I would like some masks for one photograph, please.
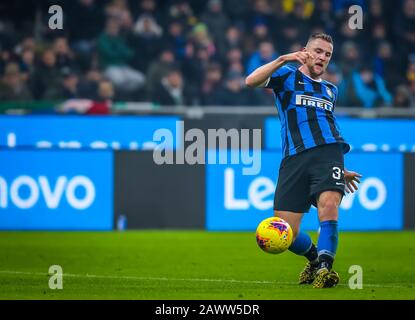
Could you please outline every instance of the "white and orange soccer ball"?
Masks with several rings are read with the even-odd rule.
[[[268,253],[277,254],[281,253],[287,250],[290,246],[293,240],[293,233],[291,228],[289,224],[284,220],[280,218],[276,217],[272,217],[264,220],[258,225],[256,232],[256,240],[259,247],[264,251]]]

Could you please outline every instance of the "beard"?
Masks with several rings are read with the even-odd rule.
[[[310,67],[309,68],[310,74],[314,75],[315,76],[319,77],[324,74],[325,70],[325,67],[323,66],[318,66],[314,65]]]

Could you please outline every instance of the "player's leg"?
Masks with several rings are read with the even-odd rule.
[[[304,256],[308,261],[304,269],[300,274],[299,279],[299,284],[308,284],[313,282],[318,265],[318,261],[317,248],[313,243],[309,235],[305,232],[300,230],[301,221],[303,217],[303,213],[292,212],[288,211],[281,211],[275,210],[274,212],[275,216],[279,217],[289,223],[293,231],[293,241],[290,247],[289,246],[289,251],[301,256]]]
[[[319,263],[316,278],[314,281],[313,286],[317,288],[332,287],[336,285],[339,281],[339,275],[332,269],[338,245],[338,211],[341,201],[343,195],[337,191],[325,191],[320,194],[317,199],[318,213],[320,224],[320,233],[317,246]]]
[[[337,191],[325,191],[320,194],[317,200],[318,211],[318,215],[320,223],[320,233],[318,241],[318,245],[319,267],[331,270],[332,268],[338,245],[338,211],[343,196]]]
[[[293,231],[293,241],[288,250],[298,255],[305,256],[309,261],[313,262],[317,262],[317,250],[310,237],[306,232],[300,230],[300,225],[304,214],[295,212],[285,211],[274,211],[274,215],[281,218],[290,224]]]
[[[339,280],[338,274],[332,270],[333,263],[337,249],[338,239],[338,211],[344,192],[344,163],[343,154],[338,144],[331,144],[316,148],[314,163],[309,169],[311,185],[311,201],[317,207],[320,224],[320,232],[317,247],[319,264],[316,278],[313,284],[314,287],[331,287],[337,284]]]
[[[289,211],[285,211],[275,210],[274,212],[274,216],[278,217],[284,220],[291,226],[293,233],[293,243],[297,237],[298,233],[300,229],[300,226],[303,215],[303,213],[298,213]]]
[[[294,238],[289,250],[298,255],[306,257],[309,261],[304,270],[300,275],[299,280],[300,283],[310,283],[313,281],[315,272],[315,262],[317,258],[317,250],[310,237],[307,233],[301,231],[300,226],[303,215],[303,213],[309,211],[311,204],[309,197],[310,192],[310,188],[307,170],[309,157],[308,151],[294,156],[285,158],[282,162],[280,167],[278,181],[274,201],[274,211],[276,216],[280,217],[289,223],[293,230]]]

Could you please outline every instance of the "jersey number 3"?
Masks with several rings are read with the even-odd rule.
[[[342,176],[342,172],[343,174],[344,172],[341,168],[337,167],[333,167],[333,172],[332,177],[337,180],[340,180]]]

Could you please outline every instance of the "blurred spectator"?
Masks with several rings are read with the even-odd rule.
[[[371,108],[381,106],[389,106],[392,102],[392,96],[388,91],[385,86],[384,81],[379,75],[374,74],[372,70],[366,66],[362,66],[358,72],[354,72],[352,77],[357,97],[360,102],[358,106],[362,106],[366,108]]]
[[[88,99],[69,99],[63,103],[59,110],[62,112],[68,113],[89,114],[93,115],[102,114],[109,114],[112,106],[112,99],[114,95],[114,90],[111,82],[106,80],[101,80],[98,85],[98,95],[97,99],[92,100]]]
[[[112,19],[108,19],[105,31],[98,39],[98,50],[101,67],[104,71],[105,76],[113,82],[115,89],[122,93],[131,93],[143,86],[145,82],[145,78],[142,73],[130,67],[127,63],[133,58],[133,53],[132,49],[128,47],[126,43],[119,33],[120,29],[118,23]]]
[[[396,35],[400,37],[400,45],[402,48],[403,54],[406,55],[415,52],[415,0],[404,0],[403,3],[402,9],[398,17],[396,27]]]
[[[223,87],[213,93],[211,99],[211,103],[215,105],[224,106],[250,106],[257,105],[257,101],[255,101],[254,95],[254,91],[246,88],[245,86],[243,74],[235,71],[231,71],[226,75]]]
[[[182,74],[179,69],[175,68],[171,68],[163,78],[160,84],[158,84],[153,93],[152,101],[157,104],[164,106],[185,106],[191,104],[190,99],[186,92]]]
[[[166,20],[163,13],[163,10],[157,10],[157,2],[154,0],[135,0],[131,2],[130,1],[133,16],[134,16],[136,21],[138,16],[140,16],[144,14],[148,16],[151,16],[158,23],[162,23]]]
[[[259,44],[259,48],[257,52],[256,52],[249,58],[246,69],[246,74],[250,74],[252,72],[257,68],[277,58],[277,53],[275,52],[274,45],[269,41],[264,41]]]
[[[172,21],[168,26],[167,34],[163,37],[162,42],[164,46],[170,48],[174,53],[176,58],[179,60],[185,59],[186,55],[186,51],[187,41],[186,35],[184,34],[183,27],[179,21]]]
[[[230,24],[230,21],[226,14],[223,12],[222,5],[222,0],[209,0],[207,4],[207,8],[205,12],[201,16],[201,21],[206,24],[207,28],[211,34],[214,41],[219,47],[224,46],[225,38],[225,34],[224,30],[226,30]]]
[[[252,34],[254,39],[253,38],[256,47],[262,42],[267,41],[271,41],[271,36],[268,28],[266,24],[262,23],[257,23],[253,28]]]
[[[304,41],[308,39],[307,35],[305,34],[307,29],[309,29],[309,20],[310,16],[313,11],[314,5],[313,1],[307,0],[303,0],[305,1],[294,1],[293,5],[294,5],[292,12],[286,17],[295,23],[298,27],[300,31],[301,36],[302,36],[301,40]],[[307,9],[306,7],[306,3],[308,7]]]
[[[408,66],[408,68],[406,72],[406,78],[408,85],[409,83],[409,88],[411,104],[412,107],[415,106],[415,55],[414,55],[409,58],[410,62]]]
[[[288,18],[284,18],[283,22],[281,26],[281,33],[277,36],[279,45],[280,43],[280,47],[279,49],[283,52],[288,52],[292,44],[295,43],[299,42],[304,43],[301,39],[300,29],[296,23],[292,20]]]
[[[377,51],[374,61],[374,72],[383,78],[384,78],[386,86],[389,90],[394,91],[395,87],[400,83],[402,83],[401,68],[400,63],[402,63],[393,56],[393,49],[391,44],[385,41],[380,44]]]
[[[268,30],[275,30],[275,22],[274,18],[272,14],[272,10],[267,0],[253,0],[253,6],[252,11],[251,11],[249,20],[248,29],[251,30],[253,29],[255,25],[259,24],[263,24],[267,26]]]
[[[30,36],[27,36],[16,46],[15,51],[17,54],[21,55],[23,51],[28,50],[33,51],[33,53],[36,49],[36,44],[34,38]]]
[[[45,90],[57,91],[62,77],[60,70],[56,66],[56,57],[54,51],[51,49],[46,49],[42,54],[40,63],[37,65],[31,81],[32,90],[34,98],[39,100],[44,98]]]
[[[238,27],[234,26],[230,26],[226,31],[226,38],[225,43],[226,49],[237,48],[235,47],[241,48],[242,44],[241,38],[242,34],[242,32]]]
[[[79,97],[78,90],[78,83],[79,79],[77,75],[70,68],[66,67],[66,68],[62,69],[62,78],[61,82],[58,87],[53,87],[47,88],[44,95],[44,99],[49,100],[74,99]]]
[[[406,77],[408,82],[412,82],[415,81],[415,53],[414,55],[410,57],[410,61],[408,67],[406,71]]]
[[[287,13],[281,20],[278,30],[281,30],[280,34],[277,34],[278,43],[281,43],[280,50],[286,52],[290,46],[294,43],[299,42],[304,43],[307,41],[310,31],[310,27],[309,16],[312,12],[313,5],[310,1],[303,2],[305,1],[295,1],[289,0],[284,2],[283,3],[283,7]],[[307,13],[305,4],[309,5]]]
[[[106,80],[103,80],[99,82],[98,87],[98,98],[93,101],[92,105],[88,111],[87,109],[87,114],[107,114],[109,113],[112,106],[112,100],[114,96],[114,90],[113,86],[111,82]]]
[[[240,25],[243,24],[249,14],[250,10],[250,0],[225,0],[223,3],[225,10],[228,14],[230,18],[236,25]]]
[[[226,64],[225,62],[226,67],[224,70],[225,73],[229,75],[230,74],[245,74],[245,69],[243,63],[243,59],[242,52],[239,48],[234,48],[229,51],[227,57]]]
[[[342,75],[341,75],[340,71],[335,63],[330,63],[327,68],[325,73],[324,73],[322,77],[323,79],[332,83],[337,86],[340,84]]]
[[[158,56],[161,48],[161,39],[163,31],[161,27],[157,23],[151,15],[144,14],[139,17],[134,27],[134,32],[133,45],[135,49],[135,53],[134,66],[138,69],[145,73],[149,65],[154,58]]]
[[[409,88],[411,96],[411,106],[415,107],[415,81],[411,81],[410,83],[409,81]]]
[[[216,52],[216,47],[213,41],[210,36],[209,31],[206,25],[202,23],[197,23],[192,30],[191,37],[190,39],[192,43],[196,50],[199,48],[203,48],[207,50],[209,57],[215,54]]]
[[[5,67],[10,61],[11,63],[11,53],[10,49],[6,48],[1,48],[0,55],[0,73],[4,73]]]
[[[67,26],[66,30],[68,31],[71,45],[75,52],[84,54],[85,55],[90,55],[97,37],[103,29],[104,25],[104,15],[102,9],[95,0],[77,0],[71,1],[71,5],[68,9],[68,13],[65,17],[67,20]]]
[[[104,69],[110,66],[115,66],[119,65],[123,66],[126,65],[133,56],[133,52],[131,48],[128,47],[124,39],[120,34],[120,27],[116,20],[112,19],[108,19],[106,25],[105,31],[102,33],[98,39],[98,52],[99,56],[100,66]]]
[[[343,43],[349,41],[350,41],[361,44],[362,43],[360,35],[363,33],[359,32],[359,29],[350,28],[349,24],[349,20],[350,16],[347,14],[337,22],[337,29],[338,29],[336,33],[337,34],[336,41]]]
[[[377,54],[377,50],[383,43],[387,42],[386,29],[385,24],[381,21],[373,24],[373,28],[369,29],[371,32],[369,40],[363,48],[365,48],[366,52],[366,58],[372,56],[372,57],[376,55]]]
[[[189,4],[189,1],[183,0],[177,0],[170,6],[168,14],[169,18],[169,19],[177,21],[179,21],[181,25],[185,27],[185,32],[186,32],[196,24],[198,20],[196,16],[195,16],[191,7]]]
[[[301,16],[309,19],[313,12],[314,8],[314,0],[282,0],[282,10],[284,10],[284,12],[288,14],[293,12],[298,9],[297,5],[300,3],[303,8],[301,10]]]
[[[64,37],[59,37],[54,40],[53,49],[55,54],[56,60],[56,66],[59,68],[67,67],[70,68],[74,68],[75,64],[74,57],[74,55],[69,47],[67,39]]]
[[[385,22],[385,24],[389,26],[392,20],[392,16],[386,14],[383,5],[382,0],[372,0],[367,4],[369,5],[368,12],[369,13],[365,15],[369,18],[364,22],[368,24],[368,29],[371,29],[376,22]]]
[[[0,18],[0,51],[4,52],[6,51],[11,52],[15,43],[15,40],[13,36],[14,30],[12,21],[2,18],[1,20]]]
[[[159,59],[151,63],[148,69],[146,76],[146,92],[148,99],[154,96],[153,92],[156,87],[161,81],[164,75],[174,66],[175,60],[174,53],[170,50],[166,49],[161,52]]]
[[[147,14],[143,14],[141,15],[140,15],[135,24],[133,28],[133,32],[138,35],[142,36],[146,38],[156,37],[158,38],[162,36],[163,32],[162,28],[152,16]]]
[[[101,72],[97,69],[90,69],[86,72],[85,76],[80,79],[79,91],[79,95],[82,99],[83,98],[94,100],[98,99],[98,86],[102,79],[103,81],[103,76]]]
[[[366,1],[364,0],[335,0],[337,1],[333,1],[333,5],[334,13],[338,15],[342,15],[346,12],[347,12],[349,7],[353,5],[358,5],[364,9],[366,8]]]
[[[335,32],[336,24],[336,19],[333,13],[332,0],[318,0],[316,6],[315,10],[314,10],[310,20],[311,25],[316,26],[321,26],[327,34],[332,34]]]
[[[304,47],[305,46],[301,43],[299,42],[294,42],[294,44],[293,42],[289,48],[288,52],[294,52],[301,51]]]
[[[113,0],[105,7],[105,12],[107,20],[112,19],[116,21],[120,27],[121,31],[127,31],[132,28],[133,22],[132,16],[128,6],[128,0]]]
[[[229,51],[235,48],[242,48],[242,46],[241,31],[235,26],[231,26],[226,29],[226,30],[223,43],[217,48],[218,50],[218,58],[223,62],[227,61],[226,60],[226,56]]]
[[[214,97],[217,90],[220,90],[222,82],[222,73],[221,66],[217,63],[211,63],[208,67],[206,73],[201,89],[201,104],[209,106],[210,105],[215,105]]]
[[[396,87],[394,96],[393,101],[393,105],[394,107],[403,108],[415,107],[415,96],[411,94],[410,90],[407,86],[403,85],[400,85]]]
[[[352,41],[348,41],[342,44],[341,50],[341,59],[339,64],[340,70],[345,81],[349,81],[351,77],[353,71],[354,71],[359,67],[360,61],[360,52],[358,47],[356,43]]]
[[[245,70],[243,65],[241,61],[234,61],[232,62],[231,62],[227,69],[228,74],[229,73],[232,72],[236,72],[241,74],[245,74],[244,70]]]
[[[342,46],[340,50],[341,59],[339,65],[341,75],[341,79],[339,85],[339,90],[337,102],[339,106],[355,106],[360,105],[360,102],[356,92],[353,79],[353,73],[358,70],[360,63],[360,52],[356,43],[352,41],[346,41]]]
[[[187,81],[186,84],[187,88],[193,97],[198,97],[199,93],[206,71],[210,62],[210,58],[209,49],[205,47],[195,47],[195,51],[194,53],[193,48],[191,45],[191,56],[186,59],[183,64],[182,68],[184,77]]]
[[[0,101],[21,101],[30,100],[33,98],[29,89],[25,83],[23,75],[20,72],[18,63],[8,63],[5,67],[4,75],[0,83]]]
[[[228,106],[242,106],[257,105],[257,101],[255,100],[254,91],[246,88],[244,84],[244,79],[243,74],[234,71],[227,74],[225,81],[224,87],[216,91],[212,96],[211,102],[215,105]]]
[[[25,81],[27,81],[32,78],[35,70],[35,56],[34,52],[30,49],[24,49],[21,54],[20,67],[21,71]]]
[[[226,57],[225,65],[229,67],[231,65],[235,63],[240,63],[242,64],[243,59],[243,55],[242,50],[236,47],[237,48],[233,48],[228,51]]]

